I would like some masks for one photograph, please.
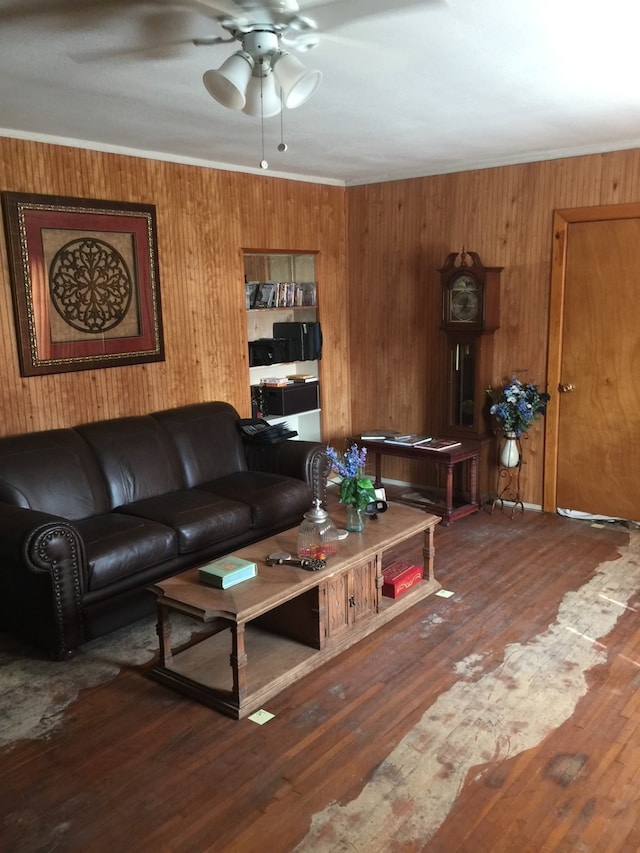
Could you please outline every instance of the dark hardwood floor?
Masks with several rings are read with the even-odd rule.
[[[314,816],[334,804],[344,807],[371,789],[388,761],[439,699],[462,681],[474,683],[469,661],[481,660],[482,672],[497,674],[514,645],[535,649],[536,639],[556,621],[564,597],[586,585],[604,562],[613,561],[638,533],[619,525],[595,527],[585,522],[529,511],[512,519],[504,513],[481,513],[436,530],[436,576],[453,597],[432,596],[266,704],[274,719],[261,727],[248,720],[233,721],[148,679],[148,666],[123,670],[116,679],[87,691],[65,712],[63,725],[45,740],[19,743],[0,752],[0,849],[8,851],[264,851],[319,850],[462,851],[466,853],[540,851],[639,851],[640,743],[640,630],[635,593],[608,636],[591,638],[604,653],[601,662],[586,672],[586,687],[568,718],[531,747],[519,751],[499,750],[464,775],[460,789],[440,815],[431,836],[381,833],[363,848],[357,819],[348,833],[308,838]],[[406,808],[436,796],[447,781],[445,765]],[[422,543],[419,536],[395,555],[399,558],[418,560]],[[451,755],[456,754],[458,718],[437,722],[450,728]],[[530,715],[545,715],[548,702],[531,697]]]

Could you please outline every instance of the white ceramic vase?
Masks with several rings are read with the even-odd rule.
[[[500,455],[500,465],[506,468],[514,468],[518,466],[520,461],[520,454],[517,437],[515,432],[511,432],[505,431],[504,436],[504,441]]]

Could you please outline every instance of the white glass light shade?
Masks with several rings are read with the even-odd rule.
[[[246,53],[241,51],[234,54],[226,60],[218,70],[208,70],[203,76],[203,82],[210,95],[222,105],[231,109],[242,109],[245,104],[245,94],[247,86],[251,78],[253,67],[253,59]]]
[[[287,108],[295,108],[306,102],[319,86],[323,76],[319,70],[307,70],[301,61],[287,52],[281,52],[278,56],[273,58],[272,65],[276,79],[283,91],[283,102]]]
[[[265,77],[257,77],[253,76],[249,81],[246,92],[246,102],[242,112],[253,117],[271,117],[279,114],[281,110],[281,101],[273,73]],[[262,97],[262,109],[261,106],[261,95]]]

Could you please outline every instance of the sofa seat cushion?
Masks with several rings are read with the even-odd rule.
[[[176,530],[179,553],[189,553],[241,534],[247,531],[251,525],[251,514],[248,504],[221,497],[210,492],[193,489],[177,491],[156,497],[144,499],[119,507],[117,511],[124,514],[150,519]]]
[[[84,541],[88,571],[88,590],[100,589],[145,569],[173,558],[177,555],[177,535],[171,528],[148,520],[114,512],[82,520],[76,525]]]
[[[288,523],[294,523],[310,509],[312,502],[312,493],[309,485],[299,480],[281,475],[262,472],[243,471],[218,478],[200,487],[232,500],[244,502],[249,505],[251,512],[251,527],[256,528],[282,525]]]

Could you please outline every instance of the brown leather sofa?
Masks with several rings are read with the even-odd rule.
[[[149,584],[299,523],[315,497],[325,498],[327,464],[325,449],[320,443],[288,440],[274,445],[250,445],[240,436],[237,411],[225,402],[206,402],[135,417],[118,418],[69,428],[0,438],[0,629],[19,634],[46,649],[55,660],[70,657],[84,641],[106,634],[153,611],[154,603]]]

